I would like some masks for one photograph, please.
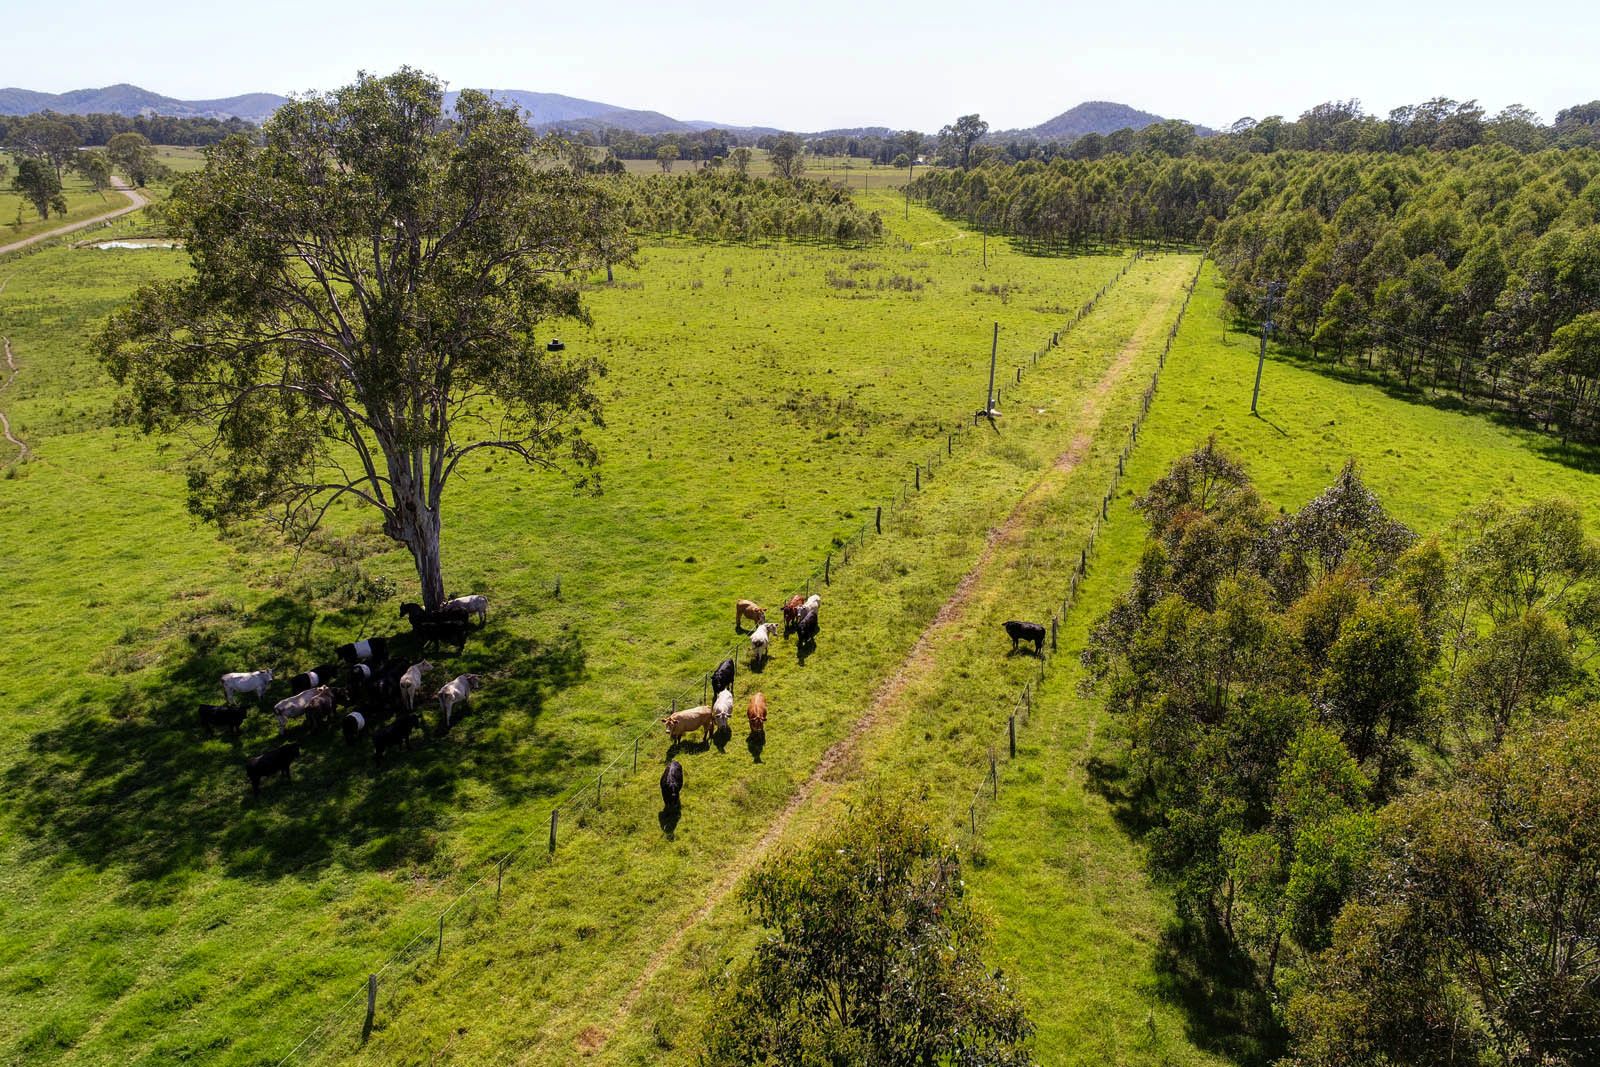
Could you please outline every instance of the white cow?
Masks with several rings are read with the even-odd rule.
[[[718,729],[728,726],[734,706],[734,699],[731,689],[725,689],[718,693],[713,705],[713,715]]]
[[[752,663],[759,664],[765,661],[769,653],[771,637],[773,628],[772,624],[762,623],[752,633],[750,637],[751,655]]]
[[[421,689],[425,672],[434,668],[431,662],[423,660],[410,666],[401,676],[398,683],[405,706],[408,711],[414,710],[416,694]]]
[[[439,690],[438,696],[446,728],[450,725],[453,708],[458,704],[464,704],[468,702],[470,694],[481,685],[480,677],[475,674],[465,674],[455,678]]]
[[[822,601],[820,594],[812,594],[804,603],[801,609],[802,613],[807,610],[819,609]]]
[[[317,719],[331,715],[336,708],[337,702],[332,689],[325,685],[309,689],[279,701],[274,707],[273,713],[279,721],[280,733],[285,732],[289,720],[306,716],[315,728]]]
[[[481,624],[486,622],[486,617],[488,600],[486,596],[481,594],[473,594],[450,599],[440,606],[440,612],[458,612],[476,616]]]
[[[232,705],[236,703],[236,697],[240,694],[250,694],[259,702],[263,701],[268,686],[274,677],[271,669],[249,672],[232,672],[221,675],[221,683],[227,704]]]

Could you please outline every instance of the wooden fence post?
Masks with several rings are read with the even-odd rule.
[[[976,837],[975,804],[971,804],[969,807],[969,817],[971,832]]]
[[[633,771],[637,771],[639,743],[640,739],[636,737],[633,746]]]
[[[825,556],[824,581],[825,585],[831,585],[831,552]]]
[[[551,813],[549,836],[549,851],[553,853],[556,847],[558,818],[559,809],[553,809]]]
[[[603,772],[597,774],[596,797],[596,806],[597,810],[602,810],[602,794]]]
[[[882,532],[882,506],[880,505],[876,507],[875,523],[876,531],[880,535]]]
[[[436,961],[442,957],[442,947],[444,935],[445,917],[445,913],[441,912],[439,918],[438,935],[436,943]]]
[[[1052,615],[1051,626],[1051,647],[1052,651],[1056,651],[1058,646],[1058,618]]]
[[[362,1043],[366,1044],[370,1037],[374,1023],[377,988],[377,974],[369,974],[367,985],[367,1005],[362,1034]]]
[[[1016,717],[1014,713],[1008,717],[1009,743],[1010,758],[1014,760],[1016,757]]]
[[[921,484],[921,467],[920,463],[914,463],[915,472],[914,476],[915,480],[915,489],[920,492]]]
[[[497,863],[496,901],[500,899],[501,895],[505,862],[505,858],[503,856]]]

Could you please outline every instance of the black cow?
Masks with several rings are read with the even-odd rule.
[[[660,783],[664,806],[668,809],[676,809],[680,803],[680,797],[683,781],[683,771],[680,762],[675,759],[669,762],[661,777]]]
[[[298,743],[288,742],[258,755],[250,757],[246,760],[245,769],[251,785],[253,794],[259,796],[261,779],[275,774],[282,774],[286,780],[292,781],[291,763],[301,755],[301,749]]]
[[[325,685],[332,686],[337,679],[340,671],[340,664],[334,663],[319,666],[310,671],[293,677],[290,682],[291,694],[296,694]]]
[[[459,654],[464,648],[469,630],[469,615],[465,612],[429,612],[413,602],[400,605],[401,615],[410,622],[414,634],[425,651],[429,646],[440,647],[447,644],[454,646]]]
[[[711,675],[711,689],[714,696],[726,689],[731,690],[735,675],[735,660],[730,657],[721,662]]]
[[[381,664],[388,659],[387,638],[381,636],[338,646],[335,650],[336,654],[343,662],[352,667],[369,663]]]
[[[1043,644],[1047,634],[1046,627],[1040,624],[1014,620],[1005,622],[1003,626],[1012,643],[1012,651],[1017,652],[1020,641],[1031,641],[1035,643],[1036,654],[1042,654]]]
[[[803,610],[797,620],[796,627],[798,634],[797,646],[802,646],[815,643],[816,638],[819,628],[819,608],[811,607]]]
[[[373,734],[374,753],[376,765],[382,767],[384,751],[397,746],[409,751],[409,740],[412,733],[420,727],[420,719],[412,712],[404,712],[397,716],[393,722],[377,728]]]
[[[220,727],[228,730],[237,738],[246,715],[246,707],[242,705],[230,705],[200,704],[198,707],[199,721],[209,735],[215,728]]]

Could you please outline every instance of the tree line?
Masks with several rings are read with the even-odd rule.
[[[1131,586],[1094,628],[1084,659],[1120,730],[1129,801],[1147,821],[1150,869],[1174,893],[1182,918],[1244,959],[1282,1028],[1295,1065],[1490,1063],[1526,1067],[1593,1063],[1600,1054],[1600,715],[1590,663],[1600,634],[1600,548],[1571,502],[1547,501],[1516,509],[1490,504],[1465,515],[1444,536],[1421,538],[1390,517],[1351,464],[1323,494],[1292,514],[1267,509],[1237,460],[1212,443],[1179,460],[1137,503],[1151,535]]]
[[[1315,359],[1351,371],[1390,377],[1406,386],[1453,392],[1466,402],[1507,410],[1522,420],[1584,442],[1600,439],[1600,152],[1585,147],[1522,153],[1504,146],[1479,146],[1455,152],[1422,148],[1404,153],[1293,151],[1218,160],[1147,153],[1090,160],[999,162],[926,173],[912,184],[913,195],[946,214],[1014,236],[1027,246],[1051,250],[1104,241],[1169,241],[1210,244],[1225,279],[1232,313],[1255,322],[1270,316],[1279,336]]]
[[[118,114],[96,113],[84,115],[58,113],[49,110],[25,116],[0,115],[0,144],[9,141],[11,127],[33,121],[60,122],[71,128],[80,146],[105,146],[118,134],[137,133],[153,144],[196,147],[214,144],[236,134],[253,136],[258,128],[247,120],[236,118],[178,117],[158,115],[127,116]]]
[[[880,238],[884,227],[879,213],[863,211],[847,193],[827,183],[803,179],[755,178],[728,169],[710,169],[678,178],[650,176],[619,178],[623,218],[632,232],[691,236],[704,240],[745,241],[784,238],[854,245]]]

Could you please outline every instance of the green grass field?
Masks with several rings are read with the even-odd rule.
[[[0,941],[0,1026],[8,1062],[270,1061],[519,833],[544,820],[549,803],[649,722],[655,707],[713,665],[732,639],[731,601],[739,595],[774,602],[863,520],[982,398],[990,321],[1002,322],[1002,358],[1021,359],[1124,262],[1121,254],[1052,261],[1011,254],[996,242],[984,272],[976,242],[923,215],[894,241],[872,250],[651,246],[613,288],[592,292],[596,329],[563,331],[573,347],[602,354],[611,367],[604,496],[575,498],[564,486],[488,462],[457,489],[445,553],[451,585],[485,589],[496,604],[490,628],[465,661],[493,678],[468,720],[379,775],[330,737],[317,741],[292,785],[249,800],[238,761],[272,735],[258,720],[241,744],[198,736],[191,706],[215,698],[215,675],[244,661],[303,669],[363,623],[319,590],[328,556],[294,557],[248,534],[222,541],[184,516],[174,453],[110,424],[111,390],[86,350],[91,328],[137,284],[183,271],[181,253],[52,248],[30,257],[0,296],[0,324],[23,368],[0,402],[37,457],[0,481],[6,554],[0,572],[23,619],[0,664],[0,695],[19,712],[0,717],[0,856],[8,926]],[[828,672],[836,701],[808,711],[798,694],[775,700],[774,715],[790,717],[761,765],[726,754],[727,787],[777,803],[828,737],[831,711],[886,670],[947,593],[948,545],[909,539],[905,554],[851,567],[888,582],[856,610],[876,621],[786,685]],[[951,482],[946,506],[969,523],[963,545],[1034,476],[1032,455],[1007,438],[973,453],[990,480],[978,511]],[[685,825],[670,847],[653,827],[627,862],[646,881],[691,861],[684,852],[705,831]],[[333,525],[365,567],[409,582],[404,559],[360,535],[360,516],[343,512]],[[1063,371],[1104,354],[1063,349]],[[562,919],[578,929],[604,920],[580,908]],[[793,661],[791,652],[772,667],[774,693]],[[877,287],[898,274],[911,288]]]
[[[1034,659],[1008,656],[1001,620],[1045,617],[1060,599],[1196,258],[1173,253],[1143,259],[1019,386],[1011,371],[1127,260],[1124,252],[1059,260],[1026,256],[963,231],[875,186],[860,197],[889,220],[889,239],[866,250],[656,244],[590,296],[594,328],[561,327],[568,344],[609,364],[603,496],[586,496],[502,462],[480,464],[447,504],[446,580],[491,595],[491,625],[448,674],[480,669],[490,680],[464,721],[378,772],[330,734],[311,742],[294,780],[249,799],[238,763],[274,733],[258,718],[240,743],[201,737],[190,716],[224,669],[307,667],[359,630],[397,630],[391,602],[377,619],[341,607],[334,578],[356,566],[411,586],[406,559],[373,537],[359,511],[337,511],[329,539],[301,558],[249,531],[224,539],[185,516],[176,451],[112,425],[113,390],[88,354],[88,334],[136,285],[183,272],[182,253],[51,248],[29,257],[0,294],[0,324],[22,368],[0,405],[37,456],[0,479],[0,579],[12,593],[11,633],[0,666],[0,909],[0,1058],[9,1063],[273,1063],[393,953],[422,938],[382,980],[376,1031],[359,1048],[360,1003],[296,1062],[691,1063],[708,981],[755,936],[729,891],[750,863],[824,823],[873,781],[914,792],[953,839],[964,840],[968,805]],[[1595,513],[1594,481],[1542,439],[1274,360],[1267,368],[1260,420],[1247,413],[1255,346],[1220,334],[1211,273],[1200,285],[1048,678],[968,863],[967,882],[996,925],[996,955],[1032,1007],[1041,1064],[1257,1063],[1266,1052],[1239,1040],[1232,990],[1189,967],[1166,941],[1171,905],[1145,877],[1140,850],[1088,769],[1117,744],[1071,667],[1088,626],[1126,584],[1144,536],[1128,500],[1210,432],[1246,460],[1265,498],[1291,508],[1322,489],[1351,454],[1394,514],[1426,532],[1486,497],[1574,496]],[[817,651],[802,664],[786,643],[758,677],[740,661],[739,696],[761,687],[773,702],[767,747],[749,750],[741,722],[726,745],[686,746],[684,817],[669,833],[657,820],[664,735],[648,735],[639,772],[601,783],[602,798],[567,810],[555,856],[543,854],[550,807],[608,762],[733,644],[732,599],[750,596],[772,607],[900,488],[982,400],[991,321],[1002,324],[1000,430],[966,428],[935,475],[833,576]],[[506,870],[504,898],[494,903],[492,859],[528,834],[535,843]],[[439,909],[489,871],[434,944]]]
[[[63,176],[63,189],[68,209],[65,216],[51,215],[48,220],[40,219],[32,205],[12,189],[10,177],[0,183],[0,245],[5,245],[63,225],[81,221],[121,207],[128,201],[119,193],[110,189],[97,193],[81,175],[69,172]],[[0,161],[9,164],[11,176],[15,175],[15,158],[0,151]]]

